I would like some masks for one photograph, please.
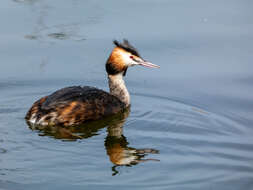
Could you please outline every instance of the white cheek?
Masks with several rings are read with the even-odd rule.
[[[135,65],[135,62],[130,58],[131,54],[129,53],[123,53],[121,54],[123,58],[125,63],[127,66],[131,66]]]

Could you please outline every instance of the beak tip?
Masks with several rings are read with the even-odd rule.
[[[142,62],[140,65],[147,67],[154,68],[160,68],[160,66],[158,65],[153,64],[149,62]]]

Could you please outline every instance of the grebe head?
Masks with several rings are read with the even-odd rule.
[[[106,63],[106,70],[109,76],[110,75],[115,75],[121,73],[122,73],[124,77],[126,73],[128,67],[132,66],[139,65],[147,67],[155,68],[159,68],[159,66],[146,61],[141,57],[136,48],[135,48],[128,42],[129,41],[125,39],[124,38],[123,43],[119,43],[119,42],[115,40],[114,43],[116,47],[113,49],[111,54],[108,59]]]

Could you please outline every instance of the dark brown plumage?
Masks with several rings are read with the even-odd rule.
[[[43,125],[61,125],[66,126],[73,125],[77,125],[90,120],[96,120],[106,116],[114,114],[125,108],[125,105],[116,97],[102,90],[93,87],[85,86],[84,87],[78,86],[74,86],[61,89],[48,96],[44,97],[39,100],[35,102],[28,112],[26,116],[27,121],[33,119],[31,118],[36,118],[35,123]]]

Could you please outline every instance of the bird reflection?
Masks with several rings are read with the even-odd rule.
[[[27,123],[29,125],[30,129],[38,131],[40,136],[50,136],[57,139],[68,140],[73,141],[73,140],[89,138],[93,136],[98,135],[99,130],[107,126],[107,136],[104,143],[108,157],[109,156],[110,161],[115,165],[112,168],[112,175],[118,174],[117,167],[122,166],[130,166],[135,165],[142,162],[151,161],[158,161],[160,160],[149,158],[150,159],[144,158],[149,154],[157,154],[160,152],[157,150],[148,148],[138,149],[128,146],[127,138],[123,134],[123,126],[130,112],[130,109],[127,109],[122,112],[110,117],[100,120],[96,121],[92,121],[79,126],[64,127],[60,126],[44,126],[34,125]]]

